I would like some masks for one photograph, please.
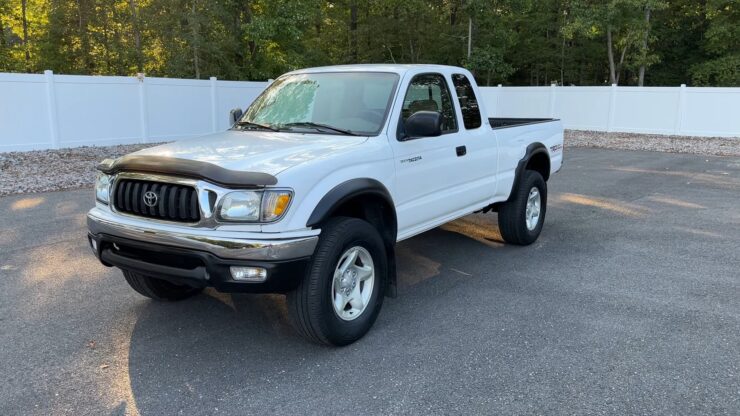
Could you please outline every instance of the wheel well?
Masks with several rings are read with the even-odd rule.
[[[545,152],[538,152],[533,155],[528,161],[525,167],[526,170],[531,170],[536,171],[541,174],[541,175],[546,182],[549,178],[550,174],[550,160],[548,156]]]
[[[523,173],[527,170],[539,172],[545,181],[549,180],[551,166],[549,156],[545,146],[541,143],[537,142],[529,145],[523,158],[518,161],[514,180],[509,197],[506,202],[511,201],[514,194],[513,191],[517,189],[521,180]],[[494,210],[498,209],[497,203],[492,206]]]
[[[383,239],[395,243],[397,226],[393,208],[385,199],[377,195],[371,194],[361,194],[353,197],[335,208],[328,217],[344,216],[362,219],[368,222],[376,228]]]
[[[384,198],[377,194],[368,193],[354,196],[340,204],[327,215],[326,219],[333,217],[341,216],[357,218],[367,221],[377,229],[383,240],[388,258],[388,283],[386,291],[386,295],[394,298],[397,294],[395,248],[397,233],[397,222],[395,212],[395,208]]]

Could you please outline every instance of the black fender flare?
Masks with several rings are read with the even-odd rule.
[[[331,189],[319,202],[310,215],[306,225],[308,227],[314,227],[329,218],[334,211],[344,203],[355,197],[363,195],[373,195],[378,196],[385,200],[391,207],[395,207],[390,193],[382,183],[374,179],[368,178],[356,178],[344,182]],[[392,213],[394,220],[396,214],[394,209]]]
[[[515,172],[515,176],[511,190],[511,192],[508,200],[510,200],[514,190],[517,189],[527,165],[530,160],[536,155],[541,153],[545,155],[549,161],[550,156],[546,146],[538,141],[527,146],[525,154],[520,160],[517,165]]]

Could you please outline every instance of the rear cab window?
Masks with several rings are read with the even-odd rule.
[[[463,123],[466,129],[474,129],[478,128],[482,125],[482,121],[478,103],[474,90],[468,78],[462,74],[453,74],[452,79],[459,102],[463,118]]]

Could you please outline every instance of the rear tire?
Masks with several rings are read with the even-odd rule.
[[[322,227],[319,241],[314,255],[298,288],[287,294],[288,310],[297,330],[304,338],[317,343],[339,346],[347,345],[363,337],[372,326],[381,310],[387,279],[387,256],[382,238],[376,229],[367,222],[357,218],[337,217],[331,219]]]
[[[520,245],[528,245],[536,241],[541,232],[545,219],[547,199],[547,185],[539,172],[529,170],[525,170],[517,189],[512,190],[511,199],[500,207],[498,213],[498,222],[501,235],[505,242]],[[536,210],[536,218],[534,215]]]
[[[188,298],[200,293],[203,289],[187,286],[174,284],[164,280],[139,274],[131,271],[123,270],[123,275],[130,286],[138,293],[146,297],[157,300],[176,301]]]

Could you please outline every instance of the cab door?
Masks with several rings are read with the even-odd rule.
[[[446,77],[439,73],[424,73],[412,76],[399,109],[395,106],[397,113],[391,121],[397,120],[395,135],[393,129],[389,129],[389,141],[394,151],[396,175],[394,198],[397,214],[399,237],[401,239],[425,230],[436,223],[440,223],[466,206],[466,198],[461,197],[460,187],[468,178],[464,161],[466,152],[459,128],[458,118]],[[416,111],[437,111],[443,115],[442,135],[433,137],[406,137],[403,130],[403,122]]]

